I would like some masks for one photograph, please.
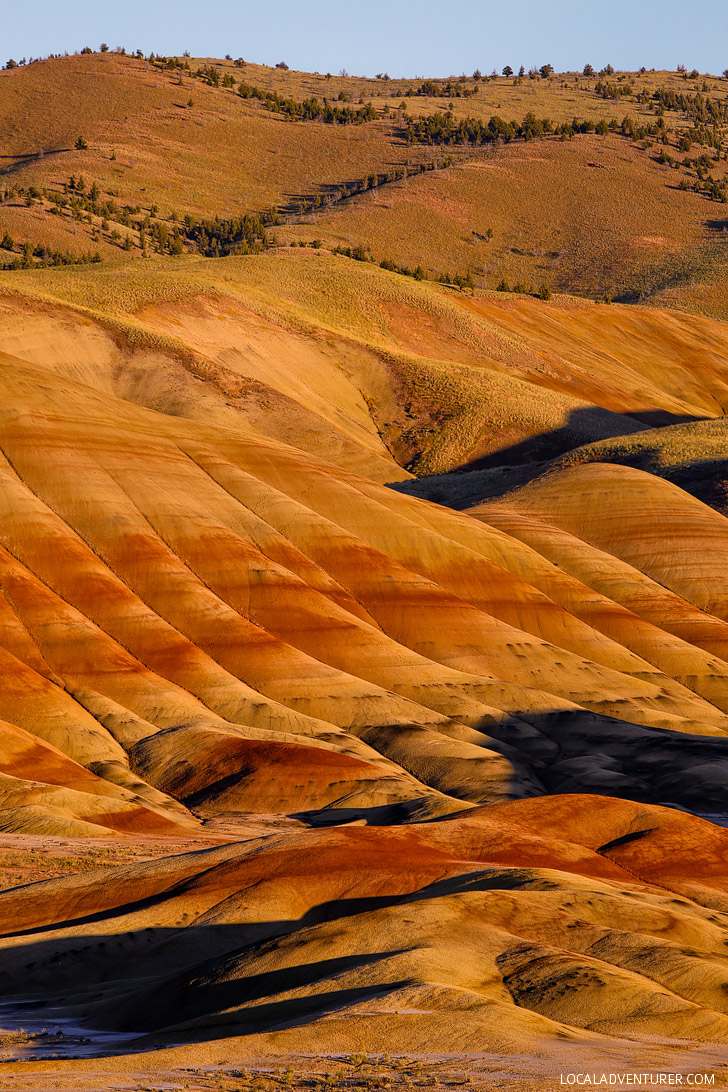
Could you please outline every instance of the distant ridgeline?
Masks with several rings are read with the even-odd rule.
[[[635,99],[655,111],[655,120],[631,117],[556,122],[529,111],[521,121],[507,121],[495,114],[488,120],[472,117],[457,119],[451,109],[417,117],[408,117],[405,103],[378,111],[369,103],[350,106],[343,90],[335,104],[312,97],[301,101],[236,79],[232,73],[207,64],[192,72],[188,59],[149,57],[156,68],[185,70],[186,74],[245,99],[252,99],[294,123],[365,124],[380,119],[397,119],[391,132],[409,146],[450,146],[447,155],[420,157],[346,181],[321,185],[318,192],[292,196],[285,205],[231,217],[159,216],[157,207],[119,206],[110,196],[103,199],[97,182],[88,187],[81,176],[70,178],[61,188],[28,186],[6,189],[0,196],[0,204],[20,198],[26,206],[41,205],[46,212],[88,224],[91,243],[105,242],[124,250],[179,255],[192,248],[206,257],[259,253],[278,242],[268,231],[289,217],[311,214],[384,185],[400,182],[412,175],[449,168],[461,156],[478,147],[547,138],[566,140],[580,134],[607,135],[614,132],[639,143],[646,152],[658,142],[657,162],[682,173],[677,187],[724,203],[728,202],[727,180],[711,176],[714,163],[728,155],[724,148],[725,127],[728,123],[728,99],[719,99],[704,92],[684,93],[663,87],[638,93]],[[74,254],[31,242],[14,240],[6,231],[0,241],[1,268],[12,269],[102,261],[98,251]],[[425,81],[403,92],[407,96],[463,98],[479,92],[460,81]],[[602,99],[622,102],[633,93],[630,84],[599,81],[593,92]],[[681,113],[690,127],[670,131],[667,113]],[[383,267],[420,278],[425,272],[397,266],[384,260]],[[688,154],[694,144],[713,150],[691,158]],[[682,154],[679,160],[668,153],[671,143]]]
[[[375,120],[379,115],[371,104],[354,107],[347,105],[333,105],[324,99],[323,104],[314,97],[299,101],[274,91],[269,91],[245,82],[238,83],[230,72],[223,76],[217,67],[209,65],[197,69],[193,75],[214,87],[223,87],[231,90],[237,85],[237,94],[244,99],[255,99],[261,102],[270,110],[298,121],[321,121],[331,124],[359,124]],[[338,98],[346,103],[346,95],[342,92]]]
[[[722,101],[699,91],[694,94],[678,92],[664,87],[651,92],[644,90],[634,97],[636,102],[653,107],[659,115],[656,123],[637,122],[628,115],[621,122],[615,118],[593,121],[575,118],[570,121],[557,123],[529,112],[521,122],[504,120],[496,115],[486,121],[470,117],[456,122],[451,111],[414,119],[406,118],[402,133],[407,143],[478,145],[517,139],[529,140],[549,135],[569,139],[577,134],[590,133],[605,135],[611,131],[620,131],[634,139],[643,140],[668,132],[664,119],[665,111],[680,112],[693,121],[692,127],[678,136],[680,151],[687,151],[693,143],[721,149],[724,136],[722,129],[728,122],[728,99]],[[231,72],[222,73],[215,65],[203,65],[193,72],[187,60],[151,56],[152,63],[167,69],[185,69],[188,74],[213,86],[235,91],[241,98],[259,100],[265,107],[294,121],[318,121],[330,124],[361,124],[392,116],[395,108],[386,106],[380,114],[369,102],[358,106],[331,104],[325,97],[321,103],[315,96],[301,101],[236,79]],[[469,87],[462,78],[439,81],[428,79],[401,92],[405,98],[417,97],[468,98],[479,94],[478,79]],[[632,84],[599,79],[594,88],[596,97],[615,102],[633,97]],[[337,101],[347,103],[347,94],[341,90]],[[245,67],[241,59],[236,65]]]

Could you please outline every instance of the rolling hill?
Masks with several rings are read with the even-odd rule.
[[[542,283],[578,295],[661,301],[725,319],[721,285],[725,274],[726,172],[720,149],[727,120],[724,80],[662,72],[622,73],[606,78],[554,73],[545,79],[527,77],[414,81],[312,75],[212,59],[141,57],[107,53],[54,58],[0,72],[0,145],[3,149],[0,238],[12,241],[5,264],[23,261],[26,241],[46,260],[134,258],[167,246],[178,230],[183,250],[200,247],[199,234],[184,235],[185,217],[197,222],[268,213],[276,241],[366,248],[374,259],[423,270],[433,278],[471,273],[481,286],[534,290]],[[407,124],[438,117],[457,125],[528,122],[520,139],[441,135],[409,140]],[[305,119],[304,106],[315,102],[332,110],[371,111],[371,119],[347,124]],[[602,123],[606,133],[580,133],[573,127]]]
[[[695,117],[695,102],[655,113],[661,87],[724,100],[721,80],[697,91],[674,73],[635,73],[617,103],[647,126],[667,115],[666,143],[619,131],[566,133],[574,115],[597,121],[615,106],[585,77],[401,81],[296,73],[243,63],[83,54],[0,71],[0,129],[5,187],[0,232],[13,235],[0,281],[0,847],[10,878],[0,891],[1,1072],[23,1089],[111,1089],[121,1082],[273,1092],[278,1084],[335,1089],[457,1084],[464,1071],[485,1089],[504,1077],[543,1090],[562,1064],[723,1070],[727,1039],[728,604],[724,470],[728,351],[720,233],[705,220],[722,202],[671,183],[697,167],[655,162]],[[539,137],[441,147],[406,141],[407,122],[450,107],[454,124],[535,113],[555,124]],[[367,117],[295,120],[290,111],[311,98]],[[542,280],[555,291],[495,291],[494,280]]]

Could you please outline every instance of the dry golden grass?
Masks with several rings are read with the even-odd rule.
[[[104,261],[114,261],[124,256],[124,252],[108,238],[111,231],[94,233],[90,225],[73,220],[67,216],[49,215],[49,205],[45,203],[27,207],[24,200],[15,198],[0,205],[0,218],[3,236],[6,231],[17,245],[29,240],[42,243],[51,250],[78,256],[98,253]],[[17,249],[11,252],[0,248],[0,265],[11,261],[18,256]],[[102,221],[95,218],[97,228]],[[112,225],[118,229],[122,231],[119,225]]]
[[[578,73],[557,73],[546,79],[537,79],[499,76],[475,82],[470,75],[434,78],[439,87],[453,79],[464,89],[478,88],[477,95],[465,97],[406,95],[411,90],[414,94],[427,76],[382,80],[353,76],[330,75],[292,70],[287,71],[251,63],[239,69],[234,62],[211,58],[189,60],[193,71],[200,65],[215,65],[222,74],[229,72],[238,80],[300,101],[308,97],[335,101],[342,91],[352,104],[371,102],[378,108],[401,109],[403,102],[410,115],[428,114],[452,108],[456,117],[474,116],[487,119],[495,113],[507,119],[521,119],[529,110],[558,122],[571,120],[574,116],[594,120],[631,113],[635,118],[655,118],[637,99],[638,93],[665,87],[680,93],[693,93],[697,90],[721,98],[726,92],[726,79],[702,74],[698,80],[686,80],[676,72],[617,73],[603,78],[611,83],[629,83],[633,93],[618,100],[605,100],[594,92],[599,76],[588,78]]]
[[[698,315],[726,321],[728,317],[728,304],[726,298],[726,271],[725,244],[722,240],[715,240],[711,246],[702,253],[702,270],[697,277],[689,270],[673,284],[658,290],[646,301],[649,305],[681,310]]]
[[[707,377],[716,370],[722,376],[725,335],[722,325],[647,310],[598,305],[564,297],[551,303],[494,293],[466,294],[392,273],[321,250],[286,248],[244,258],[163,260],[7,273],[0,276],[9,309],[60,304],[74,308],[80,321],[97,323],[123,352],[154,353],[174,369],[172,412],[231,423],[237,413],[259,430],[362,471],[358,458],[367,450],[368,472],[384,481],[403,476],[398,467],[407,466],[419,475],[439,473],[530,441],[532,457],[549,457],[588,441],[639,431],[641,422],[721,414],[719,386]],[[156,408],[166,405],[164,390],[151,370],[143,384],[137,383],[132,397]],[[180,400],[181,372],[206,380],[205,392],[219,401]],[[0,343],[9,351],[22,356],[29,341],[22,333]],[[331,424],[350,435],[343,449],[332,446]],[[31,360],[51,360],[55,336],[48,335],[46,356],[39,350]],[[240,378],[260,384],[255,397]],[[315,414],[304,429],[301,410]],[[691,371],[683,365],[692,353]],[[115,388],[127,398],[130,388]]]
[[[356,177],[405,159],[401,149],[393,141],[389,121],[360,127],[293,124],[271,114],[253,99],[245,102],[230,91],[212,88],[187,76],[179,87],[176,75],[162,72],[143,61],[110,55],[64,58],[0,73],[0,139],[11,157],[5,183],[57,185],[82,172],[89,185],[93,179],[120,204],[158,205],[162,214],[231,215],[285,201],[289,195],[314,191],[322,185]],[[90,147],[83,152],[73,148],[81,129]],[[194,107],[185,105],[192,96]]]
[[[212,88],[184,71],[183,75],[115,54],[60,58],[0,73],[0,141],[6,149],[5,184],[59,187],[73,174],[98,183],[104,198],[148,212],[156,206],[158,217],[232,215],[285,203],[294,196],[324,192],[327,187],[449,150],[404,145],[399,134],[403,101],[410,116],[448,108],[449,100],[405,95],[417,81],[381,81],[286,71],[222,61],[213,62],[237,79],[299,99],[309,95],[334,99],[343,91],[354,105],[372,100],[382,119],[360,126],[293,123],[269,112],[257,100],[242,100],[231,89]],[[664,301],[719,316],[725,312],[719,285],[725,261],[717,244],[722,206],[676,188],[686,175],[655,163],[659,145],[645,150],[621,137],[577,137],[564,145],[553,139],[495,150],[454,149],[473,163],[413,178],[346,201],[329,212],[307,216],[298,227],[288,221],[277,232],[284,241],[320,238],[331,243],[370,245],[376,256],[414,267],[419,261],[432,273],[479,271],[492,288],[501,279],[536,287],[543,281],[552,287],[589,295],[664,294]],[[521,118],[530,109],[557,122],[630,113],[639,122],[655,121],[653,109],[635,100],[639,91],[665,86],[686,93],[706,84],[709,94],[721,95],[726,83],[712,78],[685,81],[674,73],[627,74],[633,94],[615,102],[594,94],[595,80],[557,75],[547,80],[507,80],[503,77],[478,84],[478,95],[453,100],[454,116]],[[98,250],[102,257],[120,260],[141,255],[136,245],[128,252],[119,249],[127,230],[112,223],[104,233],[95,217],[93,225],[72,222],[67,209],[60,217],[48,216],[48,204],[25,208],[22,199],[0,204],[0,232],[78,254]],[[80,118],[89,149],[74,149]],[[686,119],[668,112],[669,128],[686,128]],[[116,227],[123,237],[115,244],[109,232]],[[189,61],[193,70],[211,59]],[[719,178],[725,167],[721,162],[712,169]]]
[[[492,288],[503,279],[512,287],[519,283],[535,289],[544,281],[557,289],[593,296],[635,296],[675,280],[700,277],[706,260],[703,250],[716,234],[708,222],[723,206],[677,188],[675,172],[654,162],[651,156],[621,137],[581,137],[565,143],[551,141],[512,145],[488,153],[483,160],[424,175],[374,191],[322,213],[307,216],[305,224],[282,231],[282,237],[348,245],[369,245],[378,260],[387,257],[402,265],[422,264],[432,275],[472,269]]]
[[[324,418],[337,406],[360,444],[379,448],[374,463],[369,454],[368,472],[385,481],[403,477],[399,466],[413,465],[419,474],[442,471],[530,436],[564,429],[572,444],[640,427],[617,413],[596,412],[588,422],[579,424],[579,411],[587,407],[576,391],[544,390],[538,376],[540,363],[528,346],[469,308],[457,293],[318,250],[274,251],[263,256],[211,261],[197,258],[171,265],[163,261],[7,273],[0,276],[0,285],[8,291],[5,348],[40,362],[61,356],[59,332],[41,335],[42,316],[33,319],[39,331],[32,336],[23,312],[59,303],[74,308],[75,323],[93,321],[126,352],[162,354],[179,375],[180,368],[206,381],[207,392],[218,384],[229,405],[237,370],[280,394]],[[321,447],[288,405],[272,404],[272,413],[259,419],[249,393],[237,403],[244,417],[266,432],[361,470],[350,449],[336,456],[330,435]],[[132,395],[157,408],[167,403],[153,370]],[[176,379],[172,399],[176,414],[219,414],[221,410],[195,396],[183,410]],[[80,334],[75,355],[68,346],[66,369],[79,376]],[[101,344],[83,351],[102,355]],[[36,338],[44,337],[47,351],[37,347]],[[301,388],[302,377],[310,373],[308,389]],[[226,407],[220,421],[230,422],[230,410]],[[342,372],[346,377],[346,389],[337,386]]]

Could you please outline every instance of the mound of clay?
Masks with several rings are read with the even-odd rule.
[[[670,602],[652,594],[652,612],[642,620],[638,603],[554,567],[546,540],[528,545],[507,530],[416,501],[276,442],[166,417],[11,357],[2,359],[0,626],[8,683],[0,695],[0,715],[73,765],[45,774],[47,784],[87,792],[84,777],[174,823],[231,811],[299,814],[327,808],[332,819],[360,814],[447,814],[461,806],[553,792],[595,792],[722,812],[728,764],[728,668],[694,620],[723,641],[725,623],[697,609],[719,605],[722,518],[666,482],[616,467],[636,487],[634,533],[620,538],[608,510],[625,491],[605,484],[572,520],[598,512],[600,543],[625,577],[625,560],[646,570],[628,589],[672,583],[688,611],[678,628]],[[637,509],[654,496],[665,519],[661,568],[649,538],[641,548]],[[513,504],[558,508],[553,478],[535,484]],[[606,469],[592,466],[566,471],[565,513],[576,512],[570,475],[592,480]],[[705,570],[688,564],[688,550],[713,536]],[[26,775],[9,752],[5,773]],[[713,586],[709,604],[695,589]]]
[[[503,805],[445,821],[394,828],[334,828],[236,844],[135,866],[104,870],[104,876],[55,880],[0,895],[0,913],[5,926],[2,981],[5,999],[31,991],[41,999],[65,990],[66,1013],[95,1026],[168,1037],[246,1036],[275,1049],[302,1050],[405,1049],[428,1053],[438,1041],[457,1051],[530,1051],[582,1035],[595,1047],[605,1036],[638,1037],[658,1035],[703,1042],[728,1042],[728,1007],[724,987],[725,944],[718,909],[725,903],[728,833],[698,819],[663,809],[596,797],[558,797]]]

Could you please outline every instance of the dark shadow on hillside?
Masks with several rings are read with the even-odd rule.
[[[417,928],[413,921],[411,945],[389,950],[362,951],[258,972],[256,959],[268,962],[280,948],[284,938],[315,926],[381,910],[474,892],[523,890],[535,880],[529,868],[472,864],[469,872],[457,871],[466,863],[444,860],[436,866],[444,876],[411,891],[366,896],[367,876],[361,873],[362,897],[348,897],[318,904],[298,919],[151,928],[28,940],[5,959],[0,1019],[5,1030],[75,1029],[65,1045],[68,1051],[101,1033],[95,1057],[152,1048],[164,1043],[167,1034],[176,1042],[266,1032],[308,1023],[331,1012],[407,987],[411,980],[391,975],[395,968],[382,968],[379,981],[361,985],[342,982],[343,976],[395,959],[417,945]],[[293,998],[280,995],[317,986],[319,991]],[[105,1044],[103,1034],[119,1035],[120,1039]],[[59,1046],[54,1038],[49,1049],[56,1055]],[[371,946],[363,933],[362,948]],[[298,943],[287,951],[295,954]]]
[[[640,410],[620,415],[634,420],[635,428],[629,432],[621,432],[606,428],[605,411],[598,407],[589,407],[571,411],[567,422],[564,426],[526,439],[509,447],[474,460],[469,463],[453,469],[460,472],[507,466],[517,466],[552,459],[586,443],[641,431],[705,419],[689,415],[677,415],[661,410]]]
[[[588,709],[578,708],[539,713],[528,710],[482,726],[490,735],[489,748],[508,756],[529,775],[529,785],[515,778],[511,786],[502,786],[514,798],[584,793],[632,800],[641,803],[674,806],[698,814],[728,814],[728,736],[706,736],[634,723]],[[530,785],[541,786],[535,793]]]
[[[502,466],[481,470],[459,470],[444,474],[387,483],[389,488],[400,493],[423,499],[460,511],[465,510],[487,500],[499,499],[539,477],[549,469],[551,462],[537,462],[523,466]]]
[[[342,866],[350,875],[345,895],[321,901],[297,917],[260,919],[247,911],[246,892],[265,882],[265,870],[246,871],[247,852],[233,844],[197,851],[198,865],[191,875],[188,869],[146,898],[134,898],[136,874],[148,868],[147,863],[131,866],[128,883],[112,888],[112,900],[98,913],[63,894],[55,905],[50,900],[55,888],[43,885],[19,922],[37,921],[37,926],[4,930],[18,940],[16,946],[3,950],[0,1020],[6,1029],[47,1030],[47,1041],[38,1039],[38,1050],[59,1053],[54,1029],[65,1028],[66,1056],[91,1051],[98,1056],[147,1049],[175,1042],[253,1034],[297,1026],[410,986],[399,957],[418,945],[417,912],[412,915],[411,940],[394,949],[380,948],[368,932],[343,924],[354,950],[309,961],[305,930],[369,913],[474,892],[543,889],[544,880],[527,864],[500,864],[435,855],[409,870],[392,868],[392,893],[382,892],[381,878],[343,857]],[[702,813],[728,814],[728,737],[709,737],[638,725],[582,708],[545,713],[521,712],[487,726],[492,746],[518,756],[540,781],[545,795],[571,793],[611,796]],[[152,912],[141,920],[167,920],[175,925],[130,928],[138,911]],[[199,889],[206,920],[196,925],[190,912]],[[223,882],[217,905],[209,899],[218,869]],[[4,906],[12,906],[12,890],[2,896]],[[512,787],[511,796],[533,795]],[[120,1036],[104,1041],[103,1032]]]
[[[456,468],[444,474],[388,483],[389,488],[402,493],[423,498],[461,511],[484,501],[500,499],[559,466],[590,462],[612,462],[646,471],[674,482],[706,503],[723,512],[728,488],[723,481],[728,475],[725,464],[728,459],[728,433],[725,459],[704,460],[668,467],[662,465],[659,445],[645,442],[651,430],[710,419],[701,417],[673,415],[661,410],[637,412],[621,415],[634,421],[634,430],[618,432],[605,430],[605,411],[595,407],[572,411],[565,426],[530,438]],[[620,439],[629,447],[630,438],[635,440],[635,450],[621,450]]]
[[[724,459],[703,460],[684,467],[657,468],[651,471],[678,486],[721,514],[728,516],[728,457]]]
[[[666,466],[661,463],[659,449],[644,448],[633,454],[618,452],[606,452],[601,459],[592,454],[564,462],[559,459],[524,467],[505,467],[488,470],[449,474],[390,483],[389,487],[396,491],[461,511],[491,500],[507,499],[509,494],[561,466],[603,462],[634,468],[667,480],[721,514],[728,517],[728,453],[726,458],[700,460],[682,465]]]
[[[17,172],[24,168],[38,163],[44,159],[71,151],[73,149],[69,148],[60,148],[37,153],[29,153],[22,155],[0,155],[0,161],[5,160],[13,161],[7,166],[0,165],[0,176],[7,176]]]

